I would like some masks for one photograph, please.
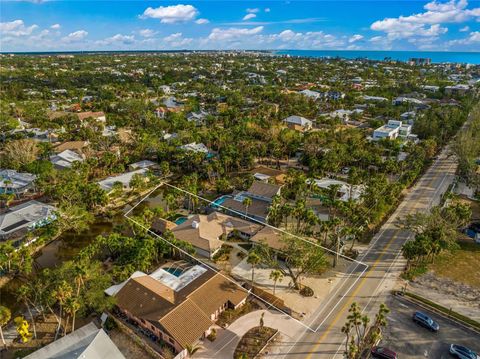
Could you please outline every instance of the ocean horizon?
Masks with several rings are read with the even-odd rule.
[[[391,60],[405,62],[412,58],[430,58],[432,63],[456,63],[480,65],[480,52],[458,52],[424,51],[395,51],[377,50],[373,51],[369,50],[267,50],[256,50],[252,49],[246,50],[196,50],[180,49],[178,50],[96,50],[74,51],[56,51],[34,52],[0,52],[1,55],[52,55],[71,54],[75,55],[104,54],[139,53],[160,53],[209,52],[213,53],[218,52],[253,52],[266,53],[278,55],[287,55],[295,57],[328,58],[365,59],[378,61]]]
[[[411,58],[430,58],[432,63],[451,63],[480,64],[480,52],[446,52],[424,51],[377,51],[355,50],[280,50],[273,52],[278,55],[286,55],[303,57],[324,58],[333,58],[337,57],[351,59],[365,58],[365,59],[381,61],[388,59],[406,62]]]

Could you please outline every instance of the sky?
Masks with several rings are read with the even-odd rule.
[[[346,1],[232,1],[183,1],[177,2],[140,0],[134,1],[42,0],[16,1],[0,0],[0,52],[19,51],[159,50],[244,49],[357,50],[367,50],[480,51],[480,1],[455,0],[445,1],[417,1],[413,0],[367,1],[354,0]]]

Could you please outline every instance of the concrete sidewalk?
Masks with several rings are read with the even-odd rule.
[[[233,358],[234,351],[243,335],[250,329],[259,325],[261,314],[265,312],[264,319],[264,325],[279,330],[283,337],[292,338],[306,328],[289,316],[274,311],[264,310],[259,310],[247,314],[241,317],[234,322],[226,329],[221,328],[217,330],[217,337],[215,341],[211,342],[206,338],[202,344],[202,349],[195,354],[193,358],[216,358],[229,359]]]

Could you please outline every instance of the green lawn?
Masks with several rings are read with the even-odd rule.
[[[472,240],[460,241],[460,249],[450,253],[441,254],[430,267],[434,272],[440,276],[478,288],[480,288],[480,244],[475,244]]]

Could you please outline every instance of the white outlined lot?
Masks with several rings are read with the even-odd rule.
[[[333,292],[328,294],[328,299],[324,304],[324,301],[318,303],[318,307],[312,315],[303,322],[295,318],[274,304],[269,302],[250,291],[250,295],[254,296],[268,307],[273,308],[284,315],[289,317],[311,332],[316,332],[322,325],[324,321],[333,313],[340,302],[338,295],[342,298],[347,296],[368,269],[368,265],[361,261],[346,256],[338,252],[339,257],[351,263],[349,266],[349,270],[345,277],[340,280],[336,285]],[[163,186],[169,187],[169,188],[180,192],[188,196],[192,196],[207,203],[216,207],[238,215],[250,221],[270,228],[283,234],[316,246],[333,255],[337,255],[337,252],[309,240],[296,235],[244,214],[194,194],[183,189],[167,183],[160,183],[124,214],[126,218],[145,230],[151,235],[156,237],[175,247],[179,251],[193,260],[200,263],[207,268],[221,275],[244,290],[247,291],[243,286],[233,279],[225,275],[204,261],[190,254],[185,251],[137,221],[129,215],[135,208],[150,197],[150,195]],[[344,289],[342,283],[357,274],[355,281],[348,287],[344,293],[339,293]],[[336,298],[337,304],[331,309],[329,313],[323,313],[322,308],[327,307]],[[324,320],[318,325],[312,328],[312,324],[316,322],[320,316],[324,316]]]

